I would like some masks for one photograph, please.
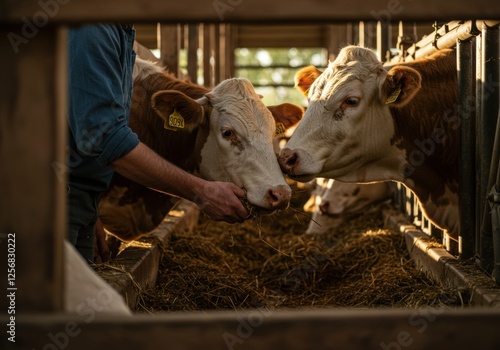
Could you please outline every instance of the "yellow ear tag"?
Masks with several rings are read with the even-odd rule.
[[[396,101],[401,91],[401,88],[399,87],[397,87],[387,99],[385,103],[386,104],[390,104]]]
[[[176,131],[179,128],[184,128],[184,119],[180,113],[178,113],[174,108],[174,112],[169,116],[168,120],[165,120],[164,127],[166,129],[172,130]]]
[[[276,124],[276,128],[274,136],[277,137],[283,135],[286,131],[285,125],[283,123],[279,122],[277,123]]]
[[[303,91],[303,95],[307,98],[308,98],[308,94],[310,89],[310,86],[307,90]]]

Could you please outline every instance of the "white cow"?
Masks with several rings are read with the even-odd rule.
[[[313,214],[312,218],[306,231],[306,234],[317,233],[323,233],[329,230],[340,226],[373,208],[377,204],[391,199],[394,193],[391,184],[384,182],[369,184],[345,183],[331,179],[318,178],[316,182],[316,186],[309,200],[304,206],[304,210]]]
[[[279,161],[283,171],[294,180],[305,182],[317,177],[333,178],[341,181],[365,183],[390,180],[402,183],[417,196],[428,218],[439,227],[449,231],[451,236],[457,238],[459,229],[458,208],[458,91],[455,53],[451,50],[442,50],[427,58],[388,67],[383,66],[371,50],[355,46],[344,47],[323,73],[310,67],[300,87],[308,91],[308,107],[302,120],[285,147],[281,150]]]

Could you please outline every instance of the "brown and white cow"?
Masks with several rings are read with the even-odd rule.
[[[212,90],[177,78],[152,63],[137,58],[134,68],[134,83],[129,126],[138,134],[140,140],[166,159],[182,168],[207,180],[228,181],[246,189],[248,202],[257,207],[272,210],[287,208],[291,197],[291,191],[282,174],[273,149],[273,139],[276,129],[276,123],[282,123],[285,128],[296,124],[303,116],[303,109],[290,104],[285,104],[267,108],[249,81],[243,78],[234,78],[223,81]],[[177,198],[151,190],[116,174],[108,191],[102,197],[100,203],[100,218],[106,230],[125,240],[131,240],[156,228],[176,202]]]
[[[313,234],[326,232],[333,228],[337,228],[350,220],[359,216],[376,207],[376,205],[392,198],[394,193],[391,182],[378,182],[369,184],[351,183],[346,183],[330,179],[318,178],[314,189],[309,200],[304,206],[304,211],[312,213],[312,217],[305,234]]]
[[[458,155],[457,78],[455,53],[451,50],[443,50],[425,59],[384,67],[371,50],[355,46],[349,46],[344,48],[323,73],[312,68],[306,69],[306,79],[302,81],[299,71],[297,80],[302,82],[302,89],[308,92],[309,106],[301,122],[279,156],[279,161],[283,171],[292,179],[306,182],[315,177],[331,178],[346,182],[358,182],[363,183],[390,180],[399,181],[415,193],[430,220],[456,237],[459,229],[458,218]],[[316,78],[312,84],[306,83]]]

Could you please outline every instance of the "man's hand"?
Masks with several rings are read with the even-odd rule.
[[[161,157],[143,143],[139,143],[139,145],[127,154],[111,163],[111,167],[117,172],[133,181],[155,190],[189,200],[198,205],[203,212],[215,221],[225,221],[229,223],[242,222],[248,217],[249,213],[240,200],[245,197],[246,192],[231,182],[207,181],[185,171]]]
[[[230,223],[241,223],[248,217],[249,213],[239,198],[245,198],[246,194],[245,190],[240,188],[233,183],[212,181],[205,181],[203,187],[195,189],[196,195],[193,199],[193,202],[198,205],[203,212],[212,219],[216,221],[224,221]]]

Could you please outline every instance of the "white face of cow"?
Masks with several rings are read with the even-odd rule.
[[[271,209],[286,207],[291,197],[291,189],[286,183],[277,161],[273,148],[273,139],[276,128],[275,121],[269,109],[265,106],[249,81],[245,79],[237,78],[225,80],[198,102],[205,105],[207,99],[211,106],[210,125],[210,132],[207,140],[201,152],[200,176],[207,179],[232,182],[246,189],[249,202],[260,207]]]
[[[390,143],[394,133],[394,126],[389,109],[385,103],[381,90],[387,74],[382,65],[370,50],[352,46],[343,49],[335,61],[331,63],[323,73],[316,71],[317,78],[310,87],[308,92],[309,106],[305,113],[304,117],[280,155],[280,164],[284,172],[292,178],[301,181],[308,181],[315,177],[333,178],[347,182],[364,182],[387,179],[399,179],[395,173],[394,162],[385,160],[396,157],[404,160],[404,154]]]

